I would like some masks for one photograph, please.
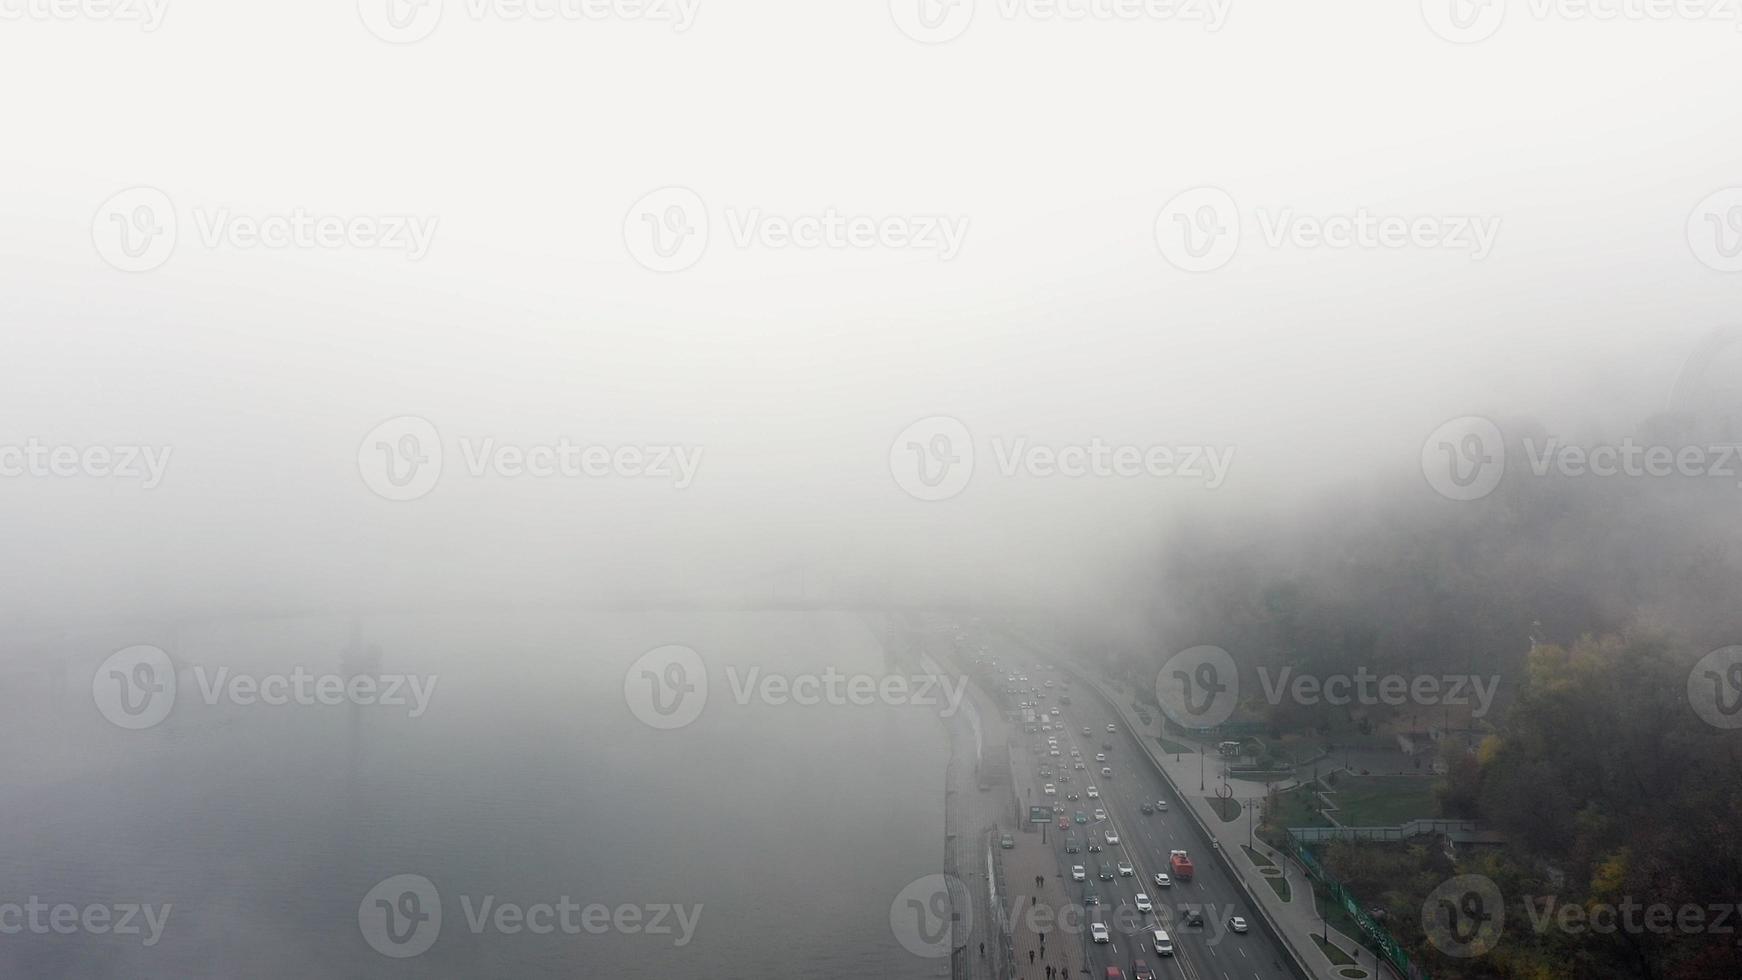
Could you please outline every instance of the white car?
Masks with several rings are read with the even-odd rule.
[[[1134,867],[1128,862],[1121,861],[1118,865],[1118,872],[1121,877],[1135,877]]]
[[[1109,733],[1115,733],[1117,730],[1116,725],[1112,724],[1108,724],[1106,727],[1106,731]]]
[[[1094,943],[1101,944],[1110,943],[1110,935],[1107,927],[1104,923],[1096,922],[1091,925],[1091,936]]]
[[[1073,763],[1073,768],[1076,770],[1086,770],[1086,764],[1080,760],[1078,760]]]
[[[1111,778],[1113,774],[1111,768],[1103,766],[1101,770],[1102,776]]]
[[[1081,882],[1086,881],[1086,868],[1082,865],[1073,865],[1071,873],[1073,881]]]
[[[1161,887],[1170,887],[1172,883],[1169,875],[1165,873],[1156,873],[1153,879],[1156,886]]]
[[[1148,913],[1153,912],[1153,906],[1148,896],[1144,893],[1139,892],[1135,898],[1135,907],[1139,912]]]
[[[1095,758],[1097,762],[1101,762],[1103,763],[1107,761],[1106,753],[1097,753]]]
[[[1055,785],[1051,783],[1046,783],[1043,788],[1043,794],[1050,796],[1056,795],[1056,789]]]
[[[1158,800],[1155,804],[1156,809],[1162,812],[1168,812],[1168,803],[1164,800]]]
[[[1239,916],[1232,916],[1228,921],[1229,928],[1236,933],[1243,934],[1248,931],[1248,925],[1245,919]]]
[[[1093,799],[1099,798],[1099,793],[1097,787],[1091,785],[1087,787],[1086,794],[1088,798]]]
[[[1061,750],[1055,746],[1049,749],[1049,756],[1054,757],[1061,757]]]
[[[1106,810],[1098,808],[1094,810],[1094,819],[1097,821],[1103,821],[1107,819]]]
[[[1110,829],[1104,834],[1107,845],[1119,845],[1120,841],[1119,837],[1116,831]]]
[[[1157,928],[1152,932],[1152,940],[1154,949],[1157,954],[1163,956],[1173,956],[1174,948],[1168,933],[1163,929]]]
[[[1084,736],[1088,736],[1092,734],[1091,728],[1088,726],[1084,726],[1082,729],[1082,733]]]

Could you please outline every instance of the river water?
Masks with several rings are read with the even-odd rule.
[[[941,869],[946,733],[936,706],[739,703],[727,668],[783,675],[915,673],[915,665],[885,660],[878,624],[847,613],[520,614],[341,617],[184,624],[167,635],[96,629],[28,638],[7,653],[0,790],[0,975],[43,977],[947,977],[947,961],[914,957],[893,934],[889,907],[907,884]],[[378,645],[380,675],[408,674],[435,685],[421,717],[413,705],[237,704],[228,685],[213,704],[206,695],[220,666],[245,677],[341,673],[341,650]],[[105,656],[137,642],[173,648],[179,667],[173,709],[159,725],[132,731],[107,721],[93,696],[92,676]],[[709,688],[700,716],[680,729],[655,729],[631,709],[624,679],[640,655],[664,644],[687,644],[705,661]],[[378,884],[407,874],[428,882],[440,900],[439,932],[421,953],[401,959],[378,952],[359,913]],[[117,922],[127,905],[170,906],[157,943],[86,926],[86,909],[101,904]],[[556,906],[564,898],[607,918],[535,935],[498,909]],[[71,935],[32,927],[4,905],[35,899],[80,910]],[[388,888],[401,925],[432,909]]]

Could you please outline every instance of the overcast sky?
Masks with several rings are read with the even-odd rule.
[[[1454,416],[1531,414],[1569,430],[1630,425],[1659,408],[1699,338],[1737,317],[1742,170],[1733,19],[1604,20],[1523,2],[1449,41],[1441,11],[1404,0],[1234,0],[1212,25],[1194,17],[1047,17],[1048,6],[987,0],[926,38],[910,1],[670,3],[643,17],[515,17],[516,5],[459,0],[396,35],[382,0],[264,4],[186,0],[59,19],[42,0],[0,0],[0,77],[9,93],[0,143],[0,444],[169,448],[159,482],[85,474],[0,479],[14,560],[4,610],[50,617],[110,609],[648,590],[736,590],[793,567],[866,577],[940,575],[962,586],[1001,581],[1039,592],[1153,531],[1182,499],[1234,508],[1418,470],[1423,438]],[[1210,447],[1233,453],[1225,478],[1003,476],[997,454],[1017,438],[1049,446]],[[464,446],[556,444],[682,448],[694,454],[693,478],[469,476]],[[972,480],[949,500],[919,500],[892,471],[892,442],[919,419],[958,419],[976,450]],[[444,448],[440,482],[415,500],[388,500],[364,473],[377,425],[407,416],[429,422]],[[1166,237],[1203,219],[1201,201],[1232,202],[1238,246],[1207,271]],[[168,256],[117,259],[117,239],[144,201],[167,201],[176,223]],[[1436,243],[1315,248],[1311,230],[1343,219],[1403,223]],[[350,236],[336,245],[250,246],[249,227],[336,218]],[[782,235],[865,218],[871,244],[793,248]],[[689,231],[688,252],[649,251],[657,228]]]

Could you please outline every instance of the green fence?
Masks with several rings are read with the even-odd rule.
[[[1414,965],[1400,943],[1362,908],[1355,895],[1325,869],[1311,850],[1290,828],[1286,833],[1289,853],[1307,870],[1313,881],[1324,888],[1332,901],[1336,902],[1364,934],[1367,941],[1387,960],[1411,980],[1429,980],[1426,974]]]

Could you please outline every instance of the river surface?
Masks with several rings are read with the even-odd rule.
[[[893,934],[889,907],[908,883],[941,870],[946,733],[935,706],[740,703],[726,668],[783,675],[916,673],[914,664],[884,659],[879,624],[851,614],[782,613],[519,615],[386,616],[183,624],[171,634],[97,630],[22,638],[5,656],[0,784],[0,975],[40,977],[944,977],[948,962],[909,954]],[[292,671],[343,676],[340,652],[378,645],[380,675],[409,674],[436,685],[420,718],[412,705],[241,704],[205,695],[220,667],[253,679]],[[92,677],[106,656],[137,642],[172,648],[179,668],[173,711],[154,727],[131,731],[107,721],[93,698]],[[642,653],[668,643],[692,646],[706,663],[709,691],[699,718],[675,730],[652,728],[631,709],[624,679]],[[439,933],[421,954],[397,959],[376,950],[359,915],[377,884],[408,874],[426,880],[440,898]],[[128,905],[170,906],[157,943],[79,925],[68,935],[32,928],[3,906],[32,899],[120,916]],[[532,934],[502,904],[528,910],[565,899],[609,913],[571,928]],[[388,887],[397,929],[433,908]]]

